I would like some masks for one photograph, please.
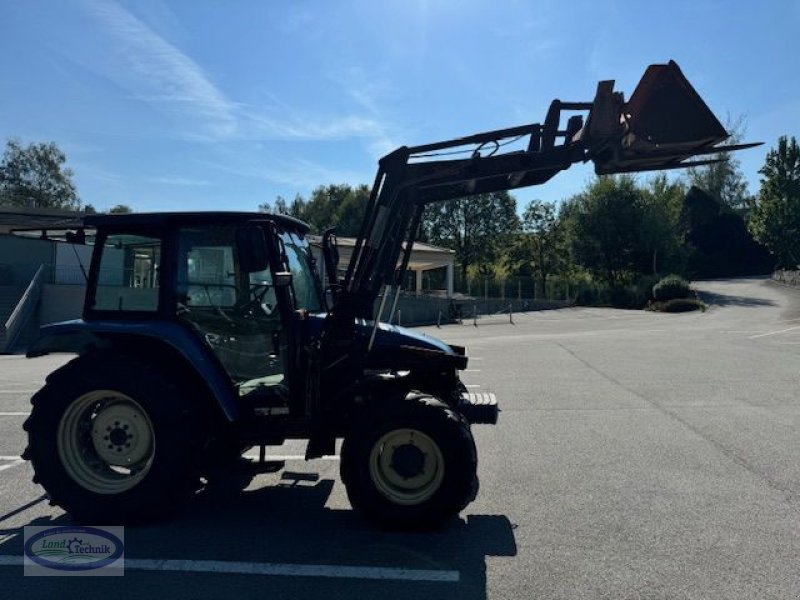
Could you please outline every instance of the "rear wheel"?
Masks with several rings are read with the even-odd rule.
[[[344,441],[341,458],[341,474],[351,505],[372,521],[383,527],[409,529],[436,527],[457,514],[474,498],[477,491],[477,460],[474,442],[467,423],[454,411],[432,397],[414,397],[367,409]]]
[[[29,436],[29,445],[24,456],[32,461],[35,481],[44,486],[53,504],[58,504],[78,520],[107,524],[148,521],[172,514],[184,504],[197,481],[196,459],[205,440],[204,429],[191,405],[191,393],[153,366],[133,360],[115,360],[81,357],[49,376],[46,385],[32,399],[33,411],[24,426]]]

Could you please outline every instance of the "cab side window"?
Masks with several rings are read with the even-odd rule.
[[[157,311],[159,306],[159,293],[161,250],[162,243],[160,239],[152,237],[124,234],[116,234],[107,236],[102,249],[97,285],[92,306],[93,310],[116,311]]]

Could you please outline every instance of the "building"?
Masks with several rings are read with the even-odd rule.
[[[417,295],[424,293],[435,294],[449,298],[453,296],[454,286],[454,264],[455,252],[452,250],[415,241],[408,266],[408,276],[405,287],[407,291],[412,291]],[[342,275],[351,258],[356,242],[355,238],[338,237],[337,241],[340,257],[339,266]],[[318,245],[322,242],[318,236],[309,236],[312,243]],[[318,265],[323,266],[324,262],[321,258],[321,252],[317,251]],[[438,278],[434,276],[433,271],[440,271]]]

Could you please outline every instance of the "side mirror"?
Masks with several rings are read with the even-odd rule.
[[[236,231],[236,246],[240,269],[247,273],[257,272],[266,270],[269,266],[269,262],[267,246],[263,230],[260,226],[249,225]]]
[[[335,286],[339,283],[337,274],[339,259],[339,254],[335,228],[330,228],[324,232],[322,240],[322,247],[326,274],[328,281],[331,286]]]

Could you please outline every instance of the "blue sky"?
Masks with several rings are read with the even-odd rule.
[[[280,195],[289,198],[327,183],[372,183],[377,158],[398,145],[424,143],[489,129],[541,121],[551,99],[591,100],[598,79],[617,79],[617,89],[630,94],[647,64],[675,59],[718,117],[745,115],[748,139],[767,142],[767,146],[739,154],[753,192],[766,151],[781,134],[797,135],[800,121],[800,2],[731,2],[699,0],[683,2],[560,2],[456,0],[343,1],[147,0],[42,0],[34,2],[5,2],[0,29],[0,139],[16,136],[26,142],[54,140],[66,151],[83,201],[103,210],[121,202],[140,210],[249,210]],[[591,176],[590,167],[573,167],[545,185],[516,192],[520,206],[532,199],[559,200],[579,191]]]

